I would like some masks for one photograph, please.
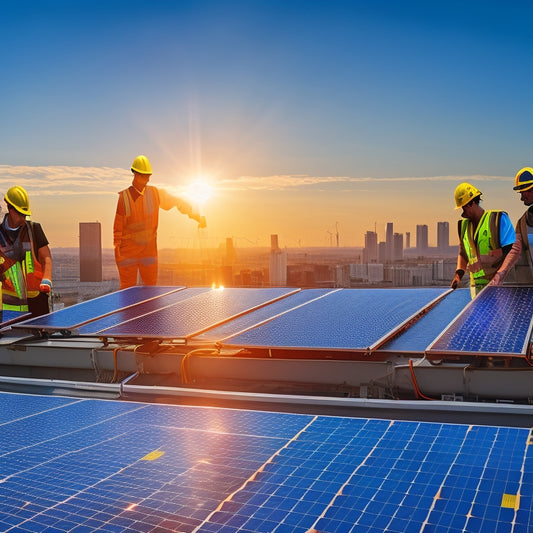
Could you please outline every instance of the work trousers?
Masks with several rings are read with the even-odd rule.
[[[158,269],[158,264],[157,261],[145,266],[142,262],[118,266],[118,269],[120,281],[120,288],[123,289],[137,285],[138,275],[139,275],[144,285],[157,285]]]

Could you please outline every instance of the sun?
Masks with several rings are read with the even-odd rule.
[[[212,197],[213,193],[213,189],[211,185],[203,178],[199,178],[190,183],[186,191],[187,196],[197,205],[203,205]]]

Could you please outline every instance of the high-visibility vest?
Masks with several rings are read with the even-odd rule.
[[[119,202],[123,202],[124,214],[120,248],[122,259],[119,266],[141,259],[156,260],[157,254],[157,232],[160,202],[157,187],[147,186],[141,196],[135,202],[129,188],[119,193]]]
[[[9,265],[4,272],[2,296],[2,309],[24,312],[28,311],[28,299],[38,296],[43,273],[42,268],[35,255],[33,240],[33,232],[31,222],[28,221],[25,227],[21,228],[14,243],[9,243],[0,232],[0,248],[4,261],[4,266]],[[14,261],[14,248],[21,248],[23,253],[23,260]]]
[[[482,288],[489,283],[503,261],[503,252],[500,242],[500,223],[502,211],[494,210],[484,211],[475,231],[471,222],[466,219],[459,221],[459,235],[468,258],[468,270],[470,274],[471,286],[476,288],[477,293]]]

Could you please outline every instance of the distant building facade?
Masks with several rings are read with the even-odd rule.
[[[101,231],[101,224],[98,222],[79,222],[79,246],[80,268],[80,282],[102,282],[102,254]]]
[[[449,222],[437,222],[437,247],[439,252],[443,253],[448,251],[449,245]]]
[[[423,254],[427,253],[429,247],[428,242],[428,225],[416,225],[416,245],[418,253]]]

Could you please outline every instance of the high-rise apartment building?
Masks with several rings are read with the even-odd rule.
[[[403,260],[403,250],[404,252],[403,245],[403,234],[398,233],[394,233],[393,244],[393,261],[399,261]]]
[[[91,222],[89,223],[79,222],[79,248],[80,270],[80,282],[102,282],[102,256],[101,233],[101,224],[98,222]]]
[[[367,231],[365,235],[365,246],[363,252],[363,263],[369,264],[370,263],[378,263],[378,237],[377,232]]]
[[[447,252],[449,247],[449,222],[437,222],[437,247],[440,252]]]
[[[287,282],[287,254],[279,248],[278,241],[278,235],[274,234],[271,237],[271,245],[269,265],[269,270],[270,286],[286,286]]]
[[[428,249],[428,225],[416,225],[416,245],[418,253],[427,253]]]
[[[394,241],[393,222],[388,222],[386,228],[385,251],[385,259],[389,262],[393,260],[394,254],[393,249],[394,251]]]

